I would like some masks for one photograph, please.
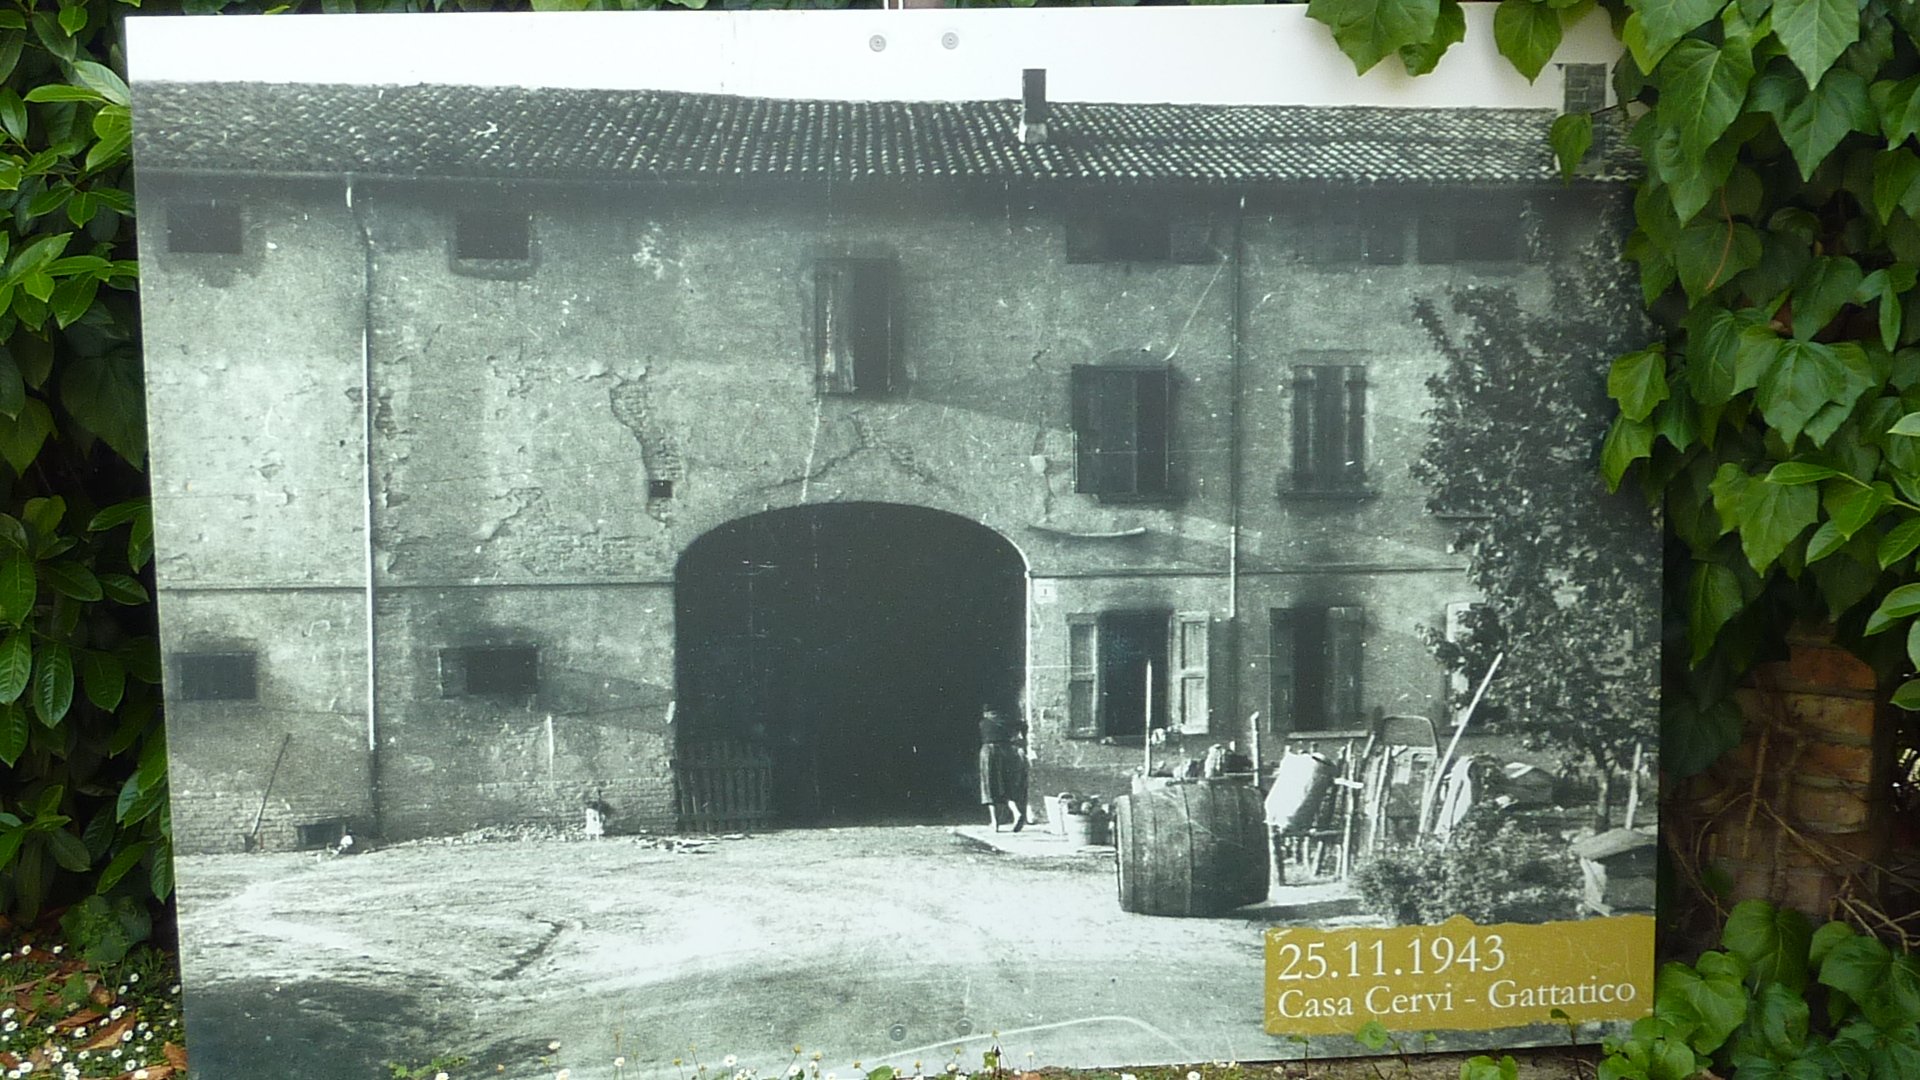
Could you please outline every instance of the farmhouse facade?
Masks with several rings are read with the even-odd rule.
[[[1546,146],[1553,112],[1049,102],[1041,73],[1028,73],[1019,100],[850,102],[565,89],[145,84],[136,98],[148,379],[176,841],[183,852],[316,846],[345,830],[395,839],[525,824],[576,826],[589,805],[615,829],[686,824],[688,767],[709,759],[766,761],[773,824],[929,820],[971,812],[980,708],[1020,709],[1030,721],[1035,792],[1119,793],[1147,753],[1197,755],[1216,742],[1272,757],[1281,739],[1407,713],[1445,721],[1449,685],[1425,638],[1476,597],[1450,544],[1456,525],[1408,470],[1427,441],[1427,382],[1442,362],[1411,301],[1485,283],[1543,298],[1554,266],[1613,222],[1619,189],[1594,173],[1562,186]],[[1572,70],[1569,93],[1594,93],[1594,70]]]

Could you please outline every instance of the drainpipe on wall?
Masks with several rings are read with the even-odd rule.
[[[367,748],[369,757],[370,811],[374,836],[382,836],[380,752],[378,719],[375,557],[374,552],[374,504],[376,485],[374,454],[374,395],[372,358],[374,249],[370,229],[363,215],[361,203],[356,202],[354,177],[350,174],[346,177],[345,201],[360,237],[363,253],[361,350],[361,377],[363,484],[363,591],[365,615]]]
[[[1231,682],[1237,714],[1243,683],[1241,637],[1238,621],[1238,603],[1239,546],[1241,527],[1241,423],[1245,340],[1243,286],[1244,242],[1242,233],[1247,199],[1241,195],[1234,215],[1230,253],[1230,372],[1228,493],[1230,513],[1227,616],[1229,621],[1228,655],[1233,675]],[[1250,729],[1245,735],[1252,741],[1254,734]]]

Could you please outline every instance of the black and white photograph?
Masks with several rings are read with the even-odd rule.
[[[154,517],[186,1022],[198,1077],[357,1080],[404,1067],[512,1080],[973,1074],[984,1069],[1269,1060],[1363,1052],[1351,1037],[1371,1020],[1461,1050],[1567,1041],[1545,1007],[1589,1003],[1586,973],[1488,992],[1539,1009],[1490,1029],[1365,990],[1302,986],[1272,1009],[1270,931],[1573,923],[1646,916],[1654,906],[1660,557],[1655,512],[1599,478],[1609,364],[1645,339],[1638,287],[1623,260],[1635,153],[1607,116],[1611,35],[1575,35],[1533,84],[1495,67],[1488,13],[1429,81],[1354,72],[1300,8],[1185,10],[129,19]],[[1547,133],[1562,113],[1600,113],[1591,150],[1562,170]]]

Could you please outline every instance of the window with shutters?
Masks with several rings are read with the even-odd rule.
[[[822,260],[815,269],[814,343],[818,392],[833,395],[884,395],[893,389],[896,381],[895,266],[892,260],[864,258]]]
[[[1369,494],[1366,457],[1367,423],[1367,369],[1361,365],[1297,365],[1293,368],[1292,471],[1289,495],[1359,497]]]
[[[176,654],[174,658],[175,696],[186,701],[257,700],[258,694],[256,653],[250,651],[202,652]]]
[[[1365,627],[1364,610],[1357,606],[1275,608],[1271,612],[1269,663],[1270,685],[1269,731],[1282,732],[1343,730],[1361,726],[1366,718],[1362,702],[1362,657]]]
[[[1068,700],[1069,736],[1137,741],[1148,731],[1172,726],[1184,734],[1204,734],[1210,730],[1211,616],[1205,612],[1170,612],[1162,610],[1121,610],[1068,616]]]
[[[1164,498],[1172,493],[1170,461],[1171,371],[1168,366],[1080,366],[1072,369],[1072,421],[1076,444],[1076,491],[1110,499]]]
[[[466,646],[441,649],[439,656],[442,697],[485,696],[523,697],[535,693],[538,687],[538,649],[534,645],[511,644],[496,646]]]
[[[1104,263],[1116,262],[1196,264],[1216,261],[1222,255],[1214,247],[1210,222],[1200,217],[1181,217],[1129,208],[1077,212],[1066,220],[1066,260],[1071,264]]]

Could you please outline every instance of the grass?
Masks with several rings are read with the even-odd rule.
[[[55,936],[0,930],[9,935],[0,951],[0,1079],[14,1080],[183,1080],[186,1076],[176,960],[172,955],[153,948],[137,948],[116,964],[91,964]]]

